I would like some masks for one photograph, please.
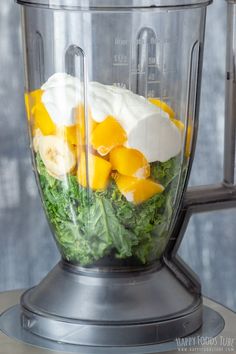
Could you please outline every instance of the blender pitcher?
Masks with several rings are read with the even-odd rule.
[[[171,251],[177,240],[174,232],[193,157],[197,128],[206,7],[212,1],[200,0],[128,0],[124,1],[100,0],[17,0],[22,6],[22,14],[26,81],[25,98],[34,169],[46,215],[63,260],[37,287],[26,292],[21,299],[23,326],[36,335],[66,343],[92,345],[135,345],[155,343],[190,334],[199,328],[202,322],[202,303],[200,285],[196,277]]]

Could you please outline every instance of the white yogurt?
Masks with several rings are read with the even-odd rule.
[[[116,118],[125,130],[128,138],[127,142],[127,146],[137,149],[143,153],[149,162],[159,161],[164,162],[180,153],[182,140],[180,131],[171,121],[168,114],[156,106],[151,103],[145,98],[123,88],[108,85],[104,85],[97,82],[90,82],[88,85],[88,101],[93,119],[97,122],[101,122],[109,116]],[[78,79],[66,74],[59,73],[52,76],[42,87],[43,92],[42,100],[47,110],[55,124],[69,126],[75,124],[74,111],[75,107],[83,102],[83,87]]]
[[[74,110],[82,100],[81,97],[82,94],[80,81],[78,79],[66,74],[62,73],[57,73],[50,77],[48,80],[41,88],[44,92],[42,96],[42,100],[51,118],[57,126],[71,126],[75,124],[75,117]]]

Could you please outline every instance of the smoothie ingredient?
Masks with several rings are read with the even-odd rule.
[[[40,129],[43,135],[51,135],[56,133],[56,127],[46,109],[42,102],[38,102],[32,110],[32,114],[33,124],[34,129]]]
[[[80,143],[81,139],[79,135],[79,126],[77,125],[73,125],[75,126],[67,126],[57,127],[56,134],[57,136],[62,138],[67,142],[72,145],[77,145]]]
[[[117,171],[121,174],[128,176],[131,176],[139,178],[146,178],[150,176],[150,166],[147,160],[143,154],[139,150],[123,147],[122,146],[116,148],[111,151],[110,156],[110,161],[112,165],[112,169]]]
[[[78,166],[77,175],[78,181],[81,186],[86,187],[89,182],[89,188],[96,190],[103,190],[107,187],[112,167],[110,162],[98,156],[96,156],[90,153],[87,154],[87,161],[86,158],[86,153],[82,152],[80,157]],[[88,177],[87,175],[88,172]]]
[[[156,183],[149,179],[140,179],[132,177],[120,175],[116,175],[115,178],[116,183],[119,190],[125,197],[128,201],[133,203],[137,205],[138,204],[142,203],[149,199],[155,195],[163,192],[164,191],[164,187],[160,184]]]
[[[76,124],[76,119],[75,110],[83,101],[83,94],[81,85],[80,81],[76,78],[66,74],[62,73],[57,73],[49,78],[48,81],[40,88],[43,90],[42,101],[45,107],[54,123],[58,126],[71,126]]]
[[[175,118],[175,113],[173,109],[165,102],[159,99],[155,98],[148,98],[148,101],[160,108],[169,115],[170,118],[173,119]]]
[[[76,165],[76,161],[75,154],[67,143],[62,139],[56,136],[49,135],[51,136],[43,136],[39,138],[38,145],[38,150],[41,158],[49,174],[54,177],[58,179],[62,179],[65,175],[69,173],[74,169]]]
[[[144,264],[156,260],[161,257],[169,237],[169,229],[176,200],[176,191],[179,186],[179,181],[185,181],[185,171],[180,153],[183,142],[184,125],[176,119],[174,111],[165,103],[156,99],[149,100],[125,89],[93,82],[87,84],[88,91],[86,95],[88,106],[84,106],[84,89],[82,83],[76,78],[63,73],[54,75],[38,90],[26,95],[26,106],[33,133],[33,144],[39,178],[45,209],[49,219],[55,230],[55,237],[65,259],[80,265],[89,265],[106,257],[125,259],[131,257]],[[187,150],[189,141],[187,136]]]
[[[32,107],[34,107],[36,104],[41,102],[41,98],[43,93],[44,92],[40,89],[37,90],[25,93],[25,102],[27,117],[29,121],[31,117],[31,113]]]
[[[183,134],[185,127],[184,123],[181,121],[176,119],[172,119],[172,121],[176,126],[182,134]]]
[[[180,153],[181,149],[182,138],[180,133],[177,127],[173,123],[170,119],[165,116],[158,115],[154,115],[148,119],[143,119],[138,121],[134,130],[131,131],[128,136],[128,146],[136,149],[142,152],[146,157],[149,162],[156,162],[154,161],[165,162],[171,158],[176,156]]]
[[[168,114],[159,107],[151,103],[145,98],[139,95],[135,94],[131,91],[123,88],[101,84],[97,82],[88,82],[88,93],[87,91],[89,109],[93,119],[99,124],[111,116],[117,120],[125,131],[127,135],[127,146],[133,148],[140,150],[146,157],[149,162],[159,161],[164,162],[179,154],[182,140],[180,132],[172,122]],[[42,100],[51,118],[56,125],[70,126],[76,124],[76,107],[84,104],[84,95],[82,83],[76,78],[66,74],[58,73],[52,76],[42,87],[43,92]]]
[[[117,121],[117,120],[110,116],[105,119],[102,123],[98,124],[96,128],[94,130],[91,135],[91,143],[93,147],[100,155],[104,156],[108,154],[111,150],[117,146],[122,145],[126,142],[127,138],[126,132],[125,131]]]
[[[84,145],[87,143],[86,140],[86,129],[88,129],[88,132],[87,132],[89,136],[87,137],[90,144],[91,136],[91,135],[93,131],[98,125],[98,123],[94,121],[93,117],[92,119],[91,111],[89,109],[88,112],[88,119],[87,128],[86,125],[86,119],[85,114],[84,105],[80,104],[75,108],[75,117],[76,123],[78,126],[78,132],[79,144]]]
[[[34,134],[33,141],[33,148],[36,153],[38,153],[39,148],[39,144],[41,139],[43,136],[43,135],[40,129],[36,129]]]
[[[77,176],[67,175],[66,180],[61,181],[50,176],[38,152],[36,156],[36,163],[39,174],[40,185],[42,190],[45,209],[49,219],[54,228],[57,242],[65,259],[80,265],[88,265],[99,260],[107,255],[112,254],[117,258],[135,257],[143,264],[153,261],[160,257],[168,240],[168,229],[173,210],[173,204],[179,172],[179,158],[174,158],[165,163],[151,163],[151,174],[154,181],[159,180],[161,184],[165,186],[163,193],[154,196],[142,204],[136,205],[127,201],[117,188],[116,183],[112,181],[104,191],[90,191],[78,185]]]
[[[125,130],[127,134],[127,146],[138,150],[143,153],[149,162],[159,161],[164,162],[179,154],[181,147],[181,135],[179,131],[171,121],[168,114],[159,107],[151,103],[145,98],[139,95],[135,94],[131,91],[123,88],[105,85],[95,82],[89,82],[89,103],[93,117],[96,121],[101,122],[106,119],[107,115],[112,115],[121,125]]]
[[[32,123],[32,125],[34,132],[38,129],[40,129],[42,133],[42,134],[47,135],[54,134],[56,131],[56,127],[41,100],[42,99],[43,91],[39,89],[25,94],[25,98],[26,108],[28,118]]]
[[[190,126],[189,126],[187,131],[186,150],[186,157],[190,157],[192,148],[193,134],[193,128]]]
[[[175,113],[172,108],[163,101],[160,100],[156,98],[150,98],[147,100],[153,104],[159,107],[167,113],[169,114],[171,120],[179,130],[182,136],[182,140],[184,138],[184,134],[185,126],[183,122],[175,118]],[[187,130],[186,151],[186,157],[190,157],[191,152],[192,138],[192,128],[189,126]]]

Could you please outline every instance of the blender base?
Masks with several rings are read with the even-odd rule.
[[[220,336],[227,338],[231,336],[229,328],[233,331],[233,326],[236,322],[236,315],[219,305],[209,300],[205,299],[208,306],[203,306],[203,326],[189,337],[184,338],[189,345],[179,344],[177,339],[167,342],[153,345],[121,347],[104,347],[84,346],[60,343],[37,336],[22,328],[21,323],[21,310],[20,305],[16,305],[5,311],[0,317],[0,353],[3,354],[9,353],[20,354],[49,354],[53,353],[57,354],[61,353],[66,354],[72,353],[83,354],[145,354],[170,353],[189,352],[205,353],[211,351],[212,348],[208,345],[203,349],[201,345],[205,339],[216,338],[218,344],[220,341]],[[11,299],[16,297],[16,292],[10,293],[1,293],[0,300],[5,296],[7,299],[6,303],[12,305]],[[228,324],[227,324],[229,330],[225,331],[225,321],[221,314],[216,311],[216,309],[222,312],[227,312]],[[226,353],[224,349],[219,353]],[[199,343],[195,347],[194,342]],[[3,345],[3,353],[1,351]]]
[[[159,343],[172,340],[178,337],[184,337],[198,330],[202,324],[202,299],[200,294],[185,286],[178,276],[166,264],[145,271],[127,272],[97,272],[87,269],[83,269],[60,262],[37,287],[26,291],[21,298],[22,317],[22,327],[33,334],[53,341],[70,344],[96,346],[135,346]]]

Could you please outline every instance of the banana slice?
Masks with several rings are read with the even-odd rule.
[[[75,153],[71,149],[67,143],[61,138],[56,136],[50,135],[48,136],[42,136],[39,141],[38,151],[45,166],[49,174],[55,178],[62,180],[65,175],[72,171],[76,165],[76,160]]]
[[[44,136],[43,135],[40,129],[36,129],[35,134],[33,140],[33,148],[36,153],[38,152],[39,148],[40,139]]]

